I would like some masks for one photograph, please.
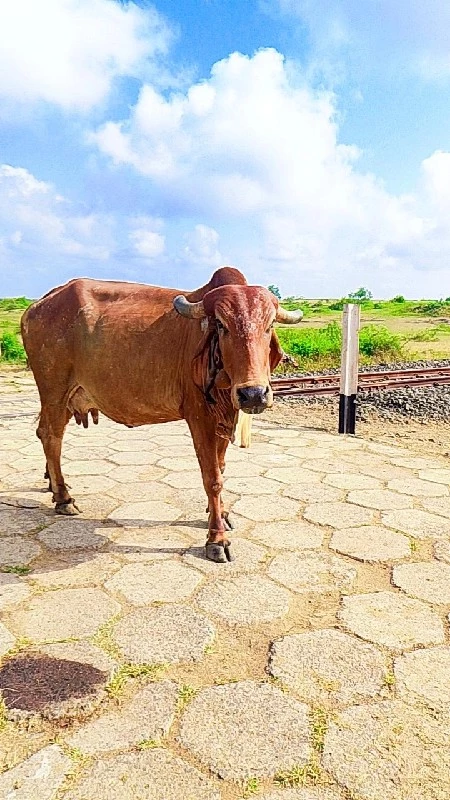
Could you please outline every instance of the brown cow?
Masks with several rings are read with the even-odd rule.
[[[283,355],[272,327],[275,320],[292,323],[301,319],[301,313],[286,312],[267,289],[248,285],[243,275],[236,269],[224,267],[215,272],[208,284],[184,297],[176,290],[132,283],[76,279],[52,291],[31,306],[22,317],[22,336],[29,363],[39,390],[41,409],[37,435],[42,442],[47,462],[47,469],[57,513],[71,515],[79,513],[65,483],[60,462],[63,433],[71,415],[87,426],[88,413],[98,420],[98,410],[114,421],[130,427],[185,419],[190,429],[208,499],[209,525],[206,554],[212,561],[223,562],[232,558],[226,531],[230,527],[221,499],[226,450],[235,428],[239,411],[258,414],[273,404],[270,375]]]

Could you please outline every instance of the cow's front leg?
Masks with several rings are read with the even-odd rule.
[[[204,486],[208,499],[208,509],[209,513],[208,534],[206,545],[206,557],[210,560],[220,563],[225,563],[234,559],[231,549],[231,544],[226,534],[225,514],[221,497],[223,482],[219,461],[216,443],[215,426],[214,421],[203,418],[200,423],[196,420],[188,421],[201,471]]]

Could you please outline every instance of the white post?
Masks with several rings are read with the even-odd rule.
[[[343,311],[342,338],[341,365],[339,419],[339,433],[355,434],[356,400],[358,381],[359,339],[360,317],[360,306],[356,304],[345,304]]]

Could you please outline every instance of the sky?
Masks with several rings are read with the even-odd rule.
[[[377,297],[450,297],[450,5],[447,0],[313,0],[90,0],[5,0],[0,5],[0,296],[38,296],[76,276],[136,281],[190,290],[207,282],[214,269],[226,263],[240,268],[252,284],[278,286],[283,296],[340,297],[364,285]]]

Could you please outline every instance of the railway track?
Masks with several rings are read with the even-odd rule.
[[[435,386],[450,384],[450,367],[425,367],[416,369],[412,368],[400,370],[373,371],[361,372],[358,377],[358,391],[371,392],[386,389],[397,389],[401,388]],[[286,378],[275,378],[272,382],[275,397],[294,397],[307,396],[338,395],[340,390],[340,374],[324,375],[317,374],[312,376],[298,376]]]

